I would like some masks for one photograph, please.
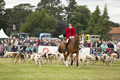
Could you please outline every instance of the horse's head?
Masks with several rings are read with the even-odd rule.
[[[81,35],[83,33],[77,33],[74,38],[76,42],[78,42],[80,45]]]

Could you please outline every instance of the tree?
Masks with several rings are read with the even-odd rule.
[[[5,1],[4,0],[0,0],[0,9],[3,9],[5,5]]]
[[[63,13],[63,8],[61,4],[61,1],[59,0],[42,0],[38,3],[37,8],[37,10],[41,11],[42,9],[43,8],[47,10],[47,11],[50,15],[51,16],[52,16],[58,19],[62,20],[63,16],[62,18],[61,13]]]
[[[100,10],[98,6],[96,6],[96,8],[94,12],[91,14],[90,19],[88,23],[89,23],[89,25],[88,28],[84,31],[84,33],[88,33],[88,34],[96,34],[97,31],[99,30],[97,29],[98,28],[99,19],[101,15],[100,14],[101,14]],[[96,30],[97,30],[97,31]]]
[[[6,9],[5,13],[6,12],[5,16],[6,15],[7,20],[7,24],[9,27],[5,30],[7,30],[7,34],[9,34],[9,36],[12,32],[13,34],[13,24],[16,25],[16,31],[18,32],[20,27],[21,27],[20,23],[23,22],[25,17],[32,12],[32,9],[36,6],[32,6],[32,5],[28,3],[23,3],[25,4],[19,4],[15,6],[13,7],[15,8],[10,8]]]
[[[57,27],[56,27],[54,32],[52,34],[53,37],[59,37],[59,35],[64,34],[67,26],[67,23],[65,21],[57,20],[58,24],[57,22]]]
[[[89,26],[86,30],[85,33],[97,35],[100,35],[101,37],[101,39],[105,39],[105,40],[109,39],[110,36],[109,31],[111,30],[110,26],[111,28],[109,18],[107,10],[107,5],[105,5],[104,11],[102,15],[100,15],[100,11],[98,6],[97,5],[96,9],[92,14],[89,22]]]
[[[86,29],[88,26],[88,22],[90,18],[90,11],[87,7],[86,5],[84,6],[79,6],[77,7],[75,12],[72,13],[74,14],[70,17],[69,22],[71,22],[75,28],[76,32],[76,33],[81,32],[85,30],[86,30]]]
[[[7,19],[6,19],[5,14],[6,14],[6,12],[5,13],[4,6],[5,6],[5,1],[4,0],[0,0],[0,29],[3,28],[4,30],[6,30],[6,28],[8,28],[8,25],[7,25]],[[6,31],[5,31],[6,32]]]
[[[19,31],[22,32],[30,33],[28,34],[31,36],[35,34],[31,34],[36,31],[40,33],[52,33],[55,29],[55,28],[57,25],[57,20],[47,14],[47,11],[44,9],[43,8],[40,12],[37,10],[34,12],[33,12],[26,17],[26,22],[25,23],[21,23],[21,26]]]
[[[77,2],[74,0],[65,0],[69,3],[67,7],[65,7],[67,18],[68,21],[69,19],[72,15],[74,11],[75,11],[77,6]]]
[[[101,35],[101,38],[106,40],[111,38],[109,38],[110,36],[110,34],[109,33],[111,29],[109,18],[107,10],[107,5],[105,5],[103,14],[102,15],[99,19],[99,27],[98,31],[99,29],[98,34]]]
[[[119,27],[119,23],[117,23],[110,21],[111,28],[112,27]]]
[[[9,17],[8,25],[12,27],[13,24],[15,24],[17,28],[18,32],[20,27],[20,25],[19,25],[24,18],[29,14],[33,11],[32,10],[35,6],[30,5],[32,4],[24,3],[26,4],[21,4],[14,6],[14,8],[10,11],[12,12],[8,13]],[[17,26],[18,24],[19,26]]]

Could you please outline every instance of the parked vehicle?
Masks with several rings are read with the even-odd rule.
[[[10,38],[16,37],[17,38],[20,40],[22,40],[20,39],[24,40],[29,37],[29,34],[27,33],[22,33],[14,34],[15,33],[11,34]]]
[[[51,38],[51,34],[49,33],[40,33],[39,39],[41,40],[42,39],[50,39]]]
[[[89,42],[91,42],[95,40],[99,40],[100,39],[100,35],[93,35],[85,34],[87,35],[82,34],[81,37],[82,35],[82,41],[86,41],[85,40]]]

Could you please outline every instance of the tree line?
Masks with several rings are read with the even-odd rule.
[[[105,5],[103,13],[101,15],[101,11],[97,5],[94,11],[95,12],[91,12],[88,7],[87,5],[78,5],[76,1],[74,0],[65,0],[69,3],[68,4],[66,7],[61,1],[62,0],[40,0],[40,2],[35,6],[28,3],[20,4],[17,5],[12,8],[9,8],[5,9],[4,6],[6,5],[4,0],[0,0],[0,28],[3,28],[7,35],[11,35],[9,34],[13,33],[13,24],[16,25],[16,32],[24,32],[29,33],[30,36],[34,36],[38,37],[39,35],[39,33],[51,33],[53,37],[57,37],[60,35],[65,33],[65,30],[68,25],[68,24],[70,21],[75,28],[76,29],[76,33],[81,32],[85,34],[93,34],[100,35],[102,36],[100,37],[105,39],[110,37],[109,31],[111,30],[111,27],[118,27],[119,25],[120,24],[110,21],[109,18],[107,9],[107,5]]]

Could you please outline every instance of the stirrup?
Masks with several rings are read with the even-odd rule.
[[[64,51],[66,51],[66,48],[64,48]]]

